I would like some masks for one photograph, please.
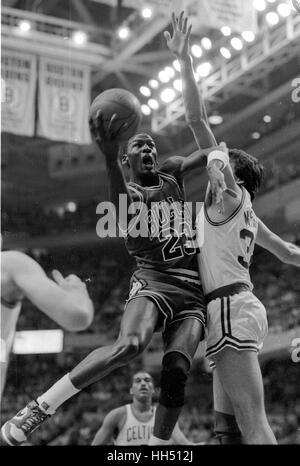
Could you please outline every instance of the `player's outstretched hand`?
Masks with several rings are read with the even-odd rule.
[[[108,124],[104,124],[103,116],[100,109],[98,111],[95,118],[90,117],[89,124],[90,130],[97,144],[105,156],[109,156],[110,159],[117,159],[119,152],[119,143],[117,139],[120,132],[128,126],[127,122],[123,123],[122,125],[117,127],[118,116],[117,113],[113,114]]]
[[[227,188],[223,172],[214,164],[208,168],[208,174],[210,182],[210,188],[212,196],[212,202],[217,205],[218,212],[224,214],[225,209],[224,208],[223,194],[227,189]],[[224,151],[222,152],[228,153],[227,147],[225,143],[221,143],[217,149]]]
[[[224,175],[221,170],[220,170],[214,165],[212,165],[208,170],[208,174],[210,182],[210,188],[212,196],[212,203],[217,205],[218,209],[218,212],[223,214],[224,212],[223,192],[226,190],[226,185],[224,177]]]
[[[174,12],[172,14],[172,38],[168,31],[164,31],[164,36],[166,40],[169,50],[173,53],[179,58],[184,59],[189,57],[189,40],[191,32],[192,27],[190,24],[188,27],[188,18],[184,16],[184,12],[183,10],[177,18]]]

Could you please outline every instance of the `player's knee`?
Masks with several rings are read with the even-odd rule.
[[[264,416],[264,409],[262,400],[256,397],[252,397],[248,395],[244,394],[241,398],[237,398],[233,400],[233,406],[237,422],[242,432],[248,431],[253,428],[255,430],[256,426],[260,424]]]
[[[189,361],[184,356],[179,353],[173,352],[175,353],[168,353],[163,360],[163,366],[161,374],[161,391],[159,400],[160,404],[168,408],[180,408],[184,405],[185,393],[185,387],[189,370]]]
[[[217,411],[215,411],[215,435],[221,445],[229,444],[242,444],[242,435],[239,428],[234,415],[231,415]]]
[[[143,346],[141,338],[137,335],[129,335],[125,337],[124,337],[117,342],[118,350],[122,355],[130,359],[135,357],[139,355],[143,350]]]

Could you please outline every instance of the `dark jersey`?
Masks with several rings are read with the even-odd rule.
[[[159,270],[165,270],[171,268],[197,270],[196,254],[199,252],[196,243],[195,230],[193,229],[191,213],[184,201],[184,189],[180,182],[173,175],[158,171],[159,182],[158,186],[144,187],[131,182],[128,186],[134,202],[134,213],[128,225],[127,235],[125,241],[129,253],[136,258],[139,267],[146,268],[153,268]]]

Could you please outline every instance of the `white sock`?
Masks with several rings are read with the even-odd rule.
[[[170,440],[165,440],[158,438],[153,435],[152,434],[149,440],[148,445],[148,446],[161,445],[168,445],[170,444]]]
[[[67,400],[76,394],[82,390],[80,390],[75,388],[70,379],[69,374],[66,374],[47,391],[44,394],[37,398],[37,401],[41,408],[48,414],[54,414],[57,408],[61,405]]]

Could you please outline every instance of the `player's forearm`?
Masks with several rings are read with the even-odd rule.
[[[124,215],[124,219],[126,219],[125,212],[119,211],[119,207],[120,195],[126,195],[127,209],[132,201],[132,199],[127,187],[126,181],[122,169],[121,164],[119,160],[114,161],[110,162],[107,161],[107,168],[109,187],[109,193],[110,201],[114,204],[117,214],[117,218],[121,220],[120,216]],[[122,227],[126,227],[123,224]]]
[[[108,435],[104,435],[100,432],[98,435],[97,433],[91,444],[92,446],[96,446],[109,445],[113,444],[113,439],[111,435],[107,436]]]
[[[90,326],[93,320],[94,314],[94,307],[92,302],[88,296],[84,296],[80,293],[63,291],[64,290],[59,290],[48,297],[48,300],[44,302],[36,300],[35,304],[47,315],[65,329],[69,331],[80,331],[84,330]]]
[[[183,84],[182,92],[186,113],[186,120],[193,132],[194,136],[199,148],[205,148],[217,145],[216,140],[209,126],[205,105],[201,93],[200,93],[195,79],[191,57],[187,57],[180,60],[182,80]]]
[[[193,67],[192,63],[192,59],[189,55],[188,57],[179,59],[181,68],[182,82],[182,91],[186,112],[186,122],[190,125],[202,119],[206,120],[206,113],[205,108],[201,101],[200,95],[194,75]]]

